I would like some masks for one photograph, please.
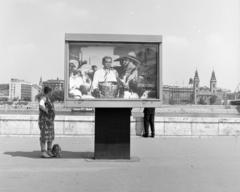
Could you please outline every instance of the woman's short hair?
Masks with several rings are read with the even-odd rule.
[[[106,57],[103,57],[102,62],[103,65],[105,61],[107,59],[111,59],[111,63],[112,61],[112,57],[108,56],[104,56]]]
[[[47,94],[53,90],[49,87],[44,87],[44,94]]]

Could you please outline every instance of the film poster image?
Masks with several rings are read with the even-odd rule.
[[[69,92],[68,97],[75,99],[144,99],[148,98],[157,99],[157,92],[156,88],[157,80],[158,50],[158,46],[155,44],[127,44],[119,43],[115,44],[79,43],[70,43],[69,48]]]

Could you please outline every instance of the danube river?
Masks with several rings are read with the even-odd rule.
[[[0,110],[0,115],[4,114],[7,115],[37,115],[40,113],[36,110],[25,110],[24,111],[20,110],[22,111],[18,110],[20,111],[14,110]],[[56,115],[65,116],[93,116],[94,114],[94,112],[87,112],[89,111],[83,112],[79,112],[63,111],[56,111]]]

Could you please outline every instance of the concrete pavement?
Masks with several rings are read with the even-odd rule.
[[[193,138],[160,137],[152,138],[131,137],[131,157],[138,157],[141,161],[133,162],[86,161],[85,158],[92,158],[94,155],[94,138],[90,137],[72,137],[56,138],[54,143],[58,143],[62,149],[62,158],[56,158],[46,159],[40,158],[39,142],[39,138],[35,137],[0,137],[0,191],[36,192],[51,192],[92,191],[96,192],[101,191],[122,192],[126,191],[135,192],[161,191],[166,192],[221,192],[225,191],[237,192],[240,188],[240,142],[237,137]]]

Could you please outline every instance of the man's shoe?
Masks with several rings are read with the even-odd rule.
[[[148,134],[143,134],[142,136],[146,138],[148,137]]]
[[[151,136],[153,139],[155,137],[155,133],[152,133]]]

